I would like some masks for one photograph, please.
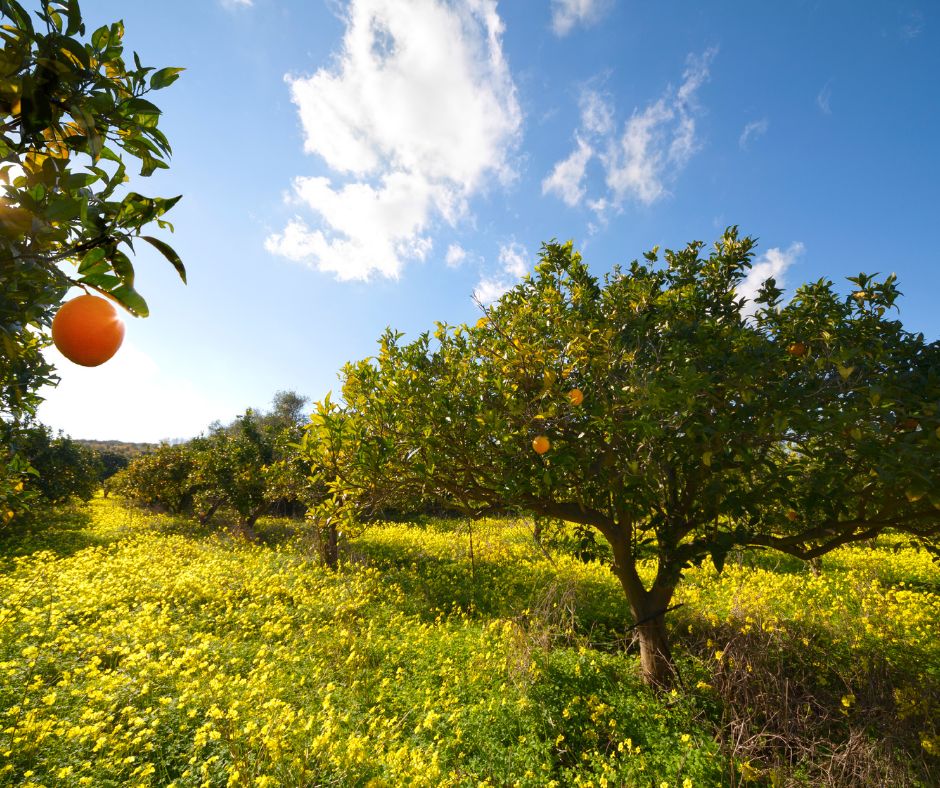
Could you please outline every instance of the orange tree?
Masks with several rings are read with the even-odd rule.
[[[935,546],[940,523],[940,345],[906,331],[891,315],[899,293],[893,278],[854,277],[850,296],[839,296],[832,282],[822,280],[801,286],[786,304],[773,279],[766,280],[752,305],[736,294],[750,267],[755,243],[730,228],[706,257],[701,242],[659,257],[657,250],[598,281],[568,244],[544,245],[535,273],[502,297],[473,327],[443,325],[407,344],[391,330],[382,337],[378,356],[344,367],[341,429],[321,436],[337,455],[338,483],[363,509],[433,496],[474,515],[513,509],[595,528],[612,546],[613,566],[631,608],[640,645],[641,671],[649,684],[670,684],[674,670],[664,621],[685,568],[709,558],[719,570],[733,547],[768,548],[808,559],[891,528]],[[532,445],[541,434],[551,446],[540,456]]]
[[[35,473],[27,476],[24,492],[36,491],[44,501],[53,504],[62,504],[75,497],[83,501],[89,501],[99,488],[103,465],[97,453],[93,449],[83,446],[62,434],[54,435],[51,429],[43,425],[33,424],[18,434],[17,452],[28,460]]]
[[[340,537],[347,535],[356,521],[378,512],[386,504],[413,506],[418,501],[404,496],[404,478],[399,479],[393,495],[388,488],[380,492],[371,483],[376,480],[360,473],[368,467],[377,467],[384,473],[387,469],[374,457],[368,457],[362,431],[363,420],[351,417],[351,412],[334,402],[329,392],[324,399],[316,403],[299,445],[297,455],[307,474],[306,498],[307,514],[321,559],[328,568],[338,568]],[[359,474],[346,472],[352,458],[364,461]]]
[[[186,444],[162,444],[150,451],[137,457],[108,480],[109,490],[143,505],[174,514],[187,513],[192,510],[195,498],[200,490],[194,476],[198,446],[203,439],[196,439]]]
[[[53,313],[73,284],[108,294],[135,315],[146,316],[148,306],[134,288],[134,267],[128,255],[137,239],[156,247],[185,278],[184,266],[170,245],[144,232],[147,225],[170,226],[162,217],[180,198],[147,197],[127,188],[129,162],[137,160],[141,177],[167,166],[171,146],[158,127],[160,109],[145,96],[172,83],[182,69],[144,67],[135,52],[132,62],[125,61],[122,22],[98,28],[87,37],[78,0],[42,0],[34,17],[14,0],[0,0],[2,50],[0,57],[0,343],[0,429],[12,433],[15,424],[35,411],[40,386],[55,381],[54,370],[41,354]],[[22,462],[10,458],[8,434],[0,439],[0,500],[22,470]]]

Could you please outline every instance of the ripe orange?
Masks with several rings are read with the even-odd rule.
[[[546,453],[550,448],[550,442],[547,436],[543,435],[540,435],[533,439],[532,444],[533,449],[537,454],[542,455]]]
[[[804,356],[807,350],[805,343],[800,342],[794,342],[788,346],[787,351],[791,356],[798,357]]]
[[[580,389],[576,388],[568,391],[568,397],[570,401],[573,406],[580,406],[584,399],[583,393]]]
[[[86,294],[72,299],[61,306],[52,323],[52,337],[55,345],[66,358],[79,365],[91,367],[100,365],[110,359],[121,346],[125,332],[125,327],[111,302],[105,299]]]
[[[795,521],[798,517],[798,513],[794,510],[787,510],[786,517],[791,521]]]

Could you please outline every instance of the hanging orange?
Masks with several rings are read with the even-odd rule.
[[[550,447],[550,442],[547,436],[543,435],[540,435],[533,439],[532,444],[533,449],[537,454],[542,455],[548,451]]]
[[[584,396],[582,391],[578,388],[574,388],[568,392],[568,397],[570,401],[573,406],[580,406],[584,400]]]
[[[61,306],[52,323],[52,338],[59,351],[69,360],[79,365],[90,367],[97,366],[109,360],[119,349],[124,339],[125,327],[112,303],[105,299],[86,294],[72,299]]]

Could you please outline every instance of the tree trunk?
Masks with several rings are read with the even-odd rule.
[[[325,564],[334,571],[338,565],[338,531],[335,523],[330,523],[327,527],[327,538],[323,547],[323,556]]]
[[[253,527],[253,523],[250,518],[248,519],[240,519],[232,530],[233,535],[238,538],[243,538],[253,542],[257,541],[257,535]]]
[[[239,520],[234,531],[234,536],[242,537],[254,542],[258,541],[257,535],[254,529],[254,526],[258,518],[264,511],[266,507],[263,507],[252,512]]]
[[[667,689],[674,685],[678,675],[672,657],[665,625],[665,614],[675,589],[675,584],[663,583],[659,574],[651,589],[646,589],[636,570],[635,562],[628,537],[619,527],[614,534],[606,535],[611,543],[614,555],[613,571],[620,581],[634,616],[634,628],[639,639],[641,675],[647,685]]]
[[[674,684],[677,677],[676,669],[669,646],[664,614],[661,614],[636,626],[640,647],[641,673],[645,683],[656,687],[669,688]],[[641,616],[638,620],[643,621]]]
[[[197,518],[200,525],[207,525],[221,504],[221,501],[217,501],[212,504],[206,512],[199,514]]]

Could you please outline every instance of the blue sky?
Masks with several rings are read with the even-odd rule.
[[[150,319],[128,319],[126,344],[110,363],[90,371],[56,358],[62,381],[39,411],[41,420],[76,437],[133,440],[188,437],[249,407],[265,407],[278,389],[292,389],[316,399],[338,386],[337,372],[345,361],[370,356],[385,325],[415,335],[439,320],[452,323],[477,320],[473,296],[491,300],[532,267],[542,241],[571,238],[598,275],[656,245],[675,249],[696,238],[711,243],[729,223],[761,239],[755,278],[773,273],[789,287],[825,276],[839,282],[861,271],[899,274],[902,318],[909,329],[940,339],[937,229],[940,225],[940,46],[937,2],[642,3],[619,0],[216,0],[144,2],[85,0],[89,28],[122,18],[128,44],[148,66],[185,66],[181,80],[155,97],[175,153],[169,170],[133,184],[145,194],[184,195],[170,216],[177,230],[169,239],[189,267],[189,285],[183,286],[168,264],[143,249],[137,256],[138,288],[151,303]]]

